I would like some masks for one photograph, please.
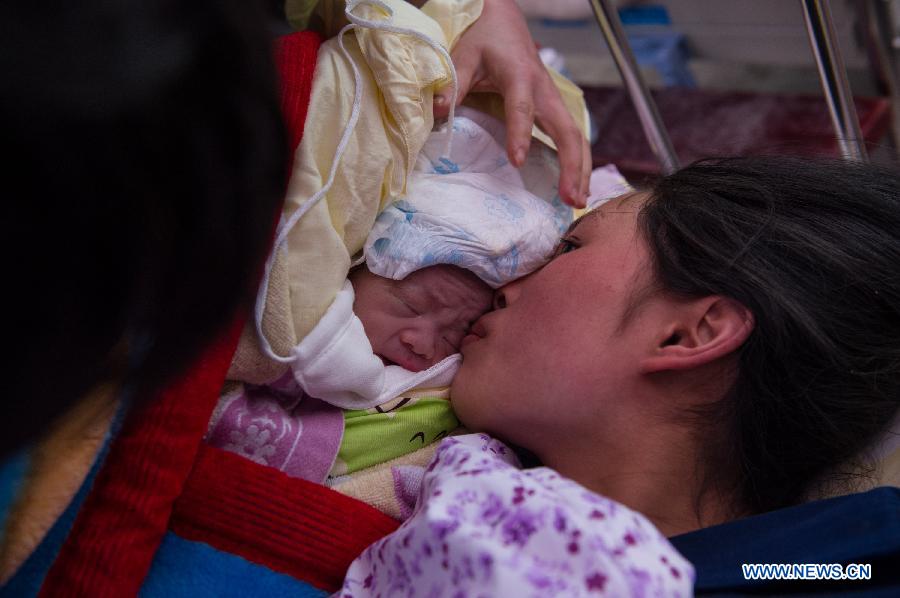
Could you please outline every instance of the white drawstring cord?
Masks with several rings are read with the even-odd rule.
[[[449,155],[452,139],[452,126],[454,118],[457,95],[457,81],[456,72],[447,50],[437,42],[417,31],[388,24],[393,15],[393,10],[380,0],[351,0],[344,11],[350,23],[338,33],[338,46],[353,70],[355,87],[353,104],[350,117],[337,147],[327,181],[323,187],[302,204],[290,217],[287,221],[281,220],[276,230],[276,237],[270,254],[266,261],[263,275],[256,299],[254,313],[256,330],[262,351],[270,358],[280,363],[288,364],[294,361],[294,356],[279,356],[273,350],[263,331],[262,325],[271,274],[275,258],[286,242],[287,236],[298,221],[324,197],[333,184],[339,163],[358,121],[361,103],[362,85],[361,76],[355,63],[343,43],[343,35],[352,29],[359,28],[367,28],[409,35],[424,42],[440,54],[446,62],[450,70],[452,89],[451,103],[447,126],[448,135],[447,154]],[[363,19],[352,14],[352,10],[362,4],[375,6],[384,10],[388,15],[388,22]]]
[[[455,107],[458,97],[457,74],[449,53],[443,46],[431,38],[418,31],[395,26],[390,24],[390,20],[393,16],[393,10],[380,0],[350,0],[345,13],[350,23],[363,27],[411,36],[427,44],[442,57],[448,66],[451,79],[451,94],[448,120],[445,126],[448,135],[445,153],[449,156],[452,145],[452,129],[455,113]],[[350,12],[361,3],[381,8],[388,13],[388,21],[373,21],[355,16]]]

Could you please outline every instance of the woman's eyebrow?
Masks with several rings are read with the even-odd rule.
[[[604,208],[608,207],[614,202],[621,204],[616,208],[622,208],[626,202],[629,202],[641,192],[636,190],[612,199],[598,206],[583,214],[571,223],[563,236],[564,237],[571,234],[575,228],[590,218],[598,217],[605,218],[606,212],[615,213],[620,213],[633,212],[634,210],[613,209],[605,210]]]
[[[563,238],[569,236],[587,214],[584,214],[572,222],[562,236]]]
[[[566,231],[562,236],[564,237],[569,235],[581,224],[590,218],[597,217],[598,215],[602,218],[604,215],[600,208],[596,208],[582,215],[571,223]]]

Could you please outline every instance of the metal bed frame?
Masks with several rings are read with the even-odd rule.
[[[845,69],[838,44],[828,0],[799,0],[803,10],[808,36],[842,156],[849,160],[867,160],[867,154]],[[654,101],[642,77],[615,8],[609,0],[588,0],[591,6],[641,123],[645,135],[665,174],[671,173],[678,168],[678,159]],[[869,14],[869,33],[875,41],[886,67],[884,73],[893,101],[897,103],[898,80],[887,54],[883,30],[884,4],[876,0]]]

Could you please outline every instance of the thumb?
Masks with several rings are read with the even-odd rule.
[[[451,85],[446,86],[435,93],[433,101],[433,114],[435,119],[446,118],[449,114],[450,104],[452,96],[452,92],[453,86]]]
[[[475,72],[476,64],[463,60],[458,61],[454,55],[454,64],[456,68],[456,84],[455,88],[457,89],[456,105],[459,106],[471,88]],[[454,87],[452,83],[435,92],[433,103],[433,113],[435,118],[446,118],[449,114]]]

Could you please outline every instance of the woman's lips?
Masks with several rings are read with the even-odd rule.
[[[471,327],[469,334],[468,333],[462,340],[460,344],[460,350],[475,342],[484,338],[487,333],[484,325],[480,319]]]

